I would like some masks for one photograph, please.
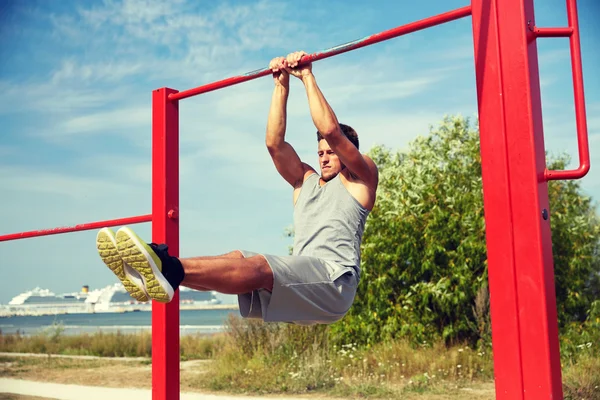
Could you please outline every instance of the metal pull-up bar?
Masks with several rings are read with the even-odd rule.
[[[471,15],[471,6],[466,6],[461,8],[404,25],[369,36],[319,52],[309,55],[303,57],[300,64],[319,60],[384,41],[410,33],[466,17]],[[247,73],[243,75],[233,77],[211,83],[191,89],[168,95],[169,100],[174,101],[183,99],[255,79],[261,77],[269,75],[273,72],[268,68],[264,68]]]

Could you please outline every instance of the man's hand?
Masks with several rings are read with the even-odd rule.
[[[286,67],[286,59],[283,57],[277,57],[273,58],[269,64],[269,68],[272,70],[274,81],[276,86],[280,86],[286,89],[289,89],[289,76],[288,72],[285,67]]]
[[[286,71],[290,74],[300,79],[304,77],[312,75],[312,63],[308,63],[301,66],[297,68],[299,62],[304,55],[307,55],[307,53],[303,51],[299,51],[288,54],[286,58]]]

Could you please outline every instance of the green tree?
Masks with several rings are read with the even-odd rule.
[[[568,181],[552,181],[549,185],[549,194],[551,210],[551,224],[557,301],[557,309],[561,328],[572,322],[578,323],[586,320],[590,312],[592,301],[600,299],[600,221],[590,197],[582,194],[580,180],[570,180]],[[557,170],[566,169],[569,160],[566,156],[549,162],[549,169]]]
[[[381,146],[372,149],[369,154],[380,168],[380,183],[377,202],[368,220],[364,235],[362,251],[362,277],[355,303],[346,318],[332,327],[333,336],[341,341],[373,343],[396,337],[404,337],[418,343],[442,339],[447,342],[489,340],[489,304],[487,290],[487,272],[479,132],[466,118],[449,117],[427,135],[412,142],[407,152],[393,152]],[[600,233],[598,219],[590,199],[582,195],[578,181],[551,182],[550,191],[557,292],[561,326],[570,321],[584,318],[593,298],[598,295],[599,245]],[[550,162],[550,167],[559,168],[566,163],[565,158]]]

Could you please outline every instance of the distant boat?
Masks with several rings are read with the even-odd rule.
[[[149,311],[153,308],[151,302],[140,302],[131,298],[120,282],[103,288],[90,291],[88,286],[83,286],[80,292],[66,293],[58,295],[47,289],[43,289],[38,287],[15,296],[7,305],[0,305],[0,316],[29,315],[46,315],[115,312],[138,311]],[[202,309],[221,304],[214,291],[198,291],[180,287],[180,308],[185,309]]]

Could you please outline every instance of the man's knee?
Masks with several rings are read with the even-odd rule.
[[[245,258],[243,254],[240,250],[235,250],[226,254],[227,257],[230,258],[238,258],[240,259]]]
[[[267,259],[264,255],[258,254],[248,259],[252,260],[252,261],[260,275],[263,285],[262,287],[272,292],[274,281],[274,274],[272,268],[269,263]]]

